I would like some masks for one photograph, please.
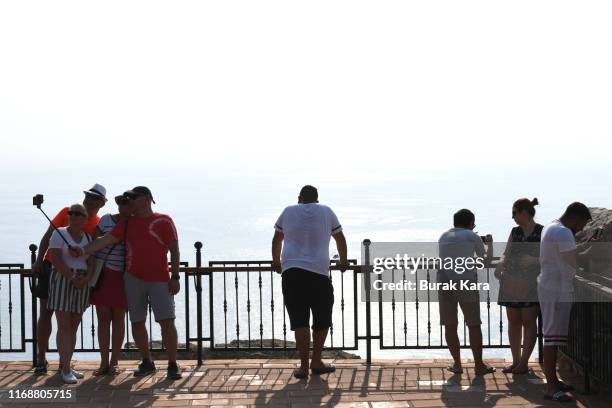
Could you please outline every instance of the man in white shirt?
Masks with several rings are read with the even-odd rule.
[[[274,226],[275,232],[272,243],[273,269],[282,273],[282,289],[291,329],[295,332],[296,343],[301,361],[301,367],[294,371],[295,378],[308,378],[310,368],[313,374],[331,373],[336,367],[322,363],[321,355],[327,334],[332,322],[332,309],[334,301],[333,289],[329,274],[330,259],[329,254],[330,236],[335,239],[341,266],[347,266],[347,245],[341,226],[334,212],[327,206],[318,204],[318,193],[315,187],[308,185],[301,189],[298,199],[298,204],[285,208]],[[313,317],[313,349],[312,358],[309,364],[310,331],[309,324],[311,310]]]
[[[557,347],[567,345],[568,329],[572,304],[573,282],[577,265],[577,257],[582,249],[577,247],[575,239],[575,234],[581,231],[592,217],[589,210],[583,203],[575,202],[568,206],[565,212],[560,219],[554,221],[543,229],[541,237],[540,254],[541,273],[538,277],[538,296],[541,310],[544,342],[544,371],[547,382],[546,398],[556,401],[569,401],[573,398],[565,393],[572,388],[560,381],[556,374],[556,365]]]

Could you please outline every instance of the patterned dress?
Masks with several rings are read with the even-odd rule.
[[[539,263],[528,268],[525,268],[518,265],[519,259],[523,256],[527,255],[533,257],[539,258],[539,245],[543,228],[542,224],[536,224],[533,231],[529,236],[525,236],[523,229],[519,226],[513,228],[511,232],[510,243],[510,249],[505,258],[505,274],[509,275],[516,282],[520,282],[524,288],[524,293],[511,293],[508,284],[504,285],[504,277],[501,281],[498,302],[499,305],[509,307],[520,308],[536,306],[539,304],[537,300],[537,278],[540,272]],[[519,299],[526,299],[520,302]]]

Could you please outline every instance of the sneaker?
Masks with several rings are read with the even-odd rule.
[[[75,378],[79,379],[83,379],[84,378],[84,374],[73,369],[71,369],[71,374],[75,376]]]
[[[138,369],[134,372],[134,376],[136,377],[140,377],[148,375],[154,373],[156,370],[154,363],[148,360],[144,360],[139,364]]]
[[[181,368],[178,366],[176,362],[172,362],[168,364],[167,373],[167,378],[169,379],[176,380],[182,378]]]
[[[34,370],[34,374],[40,375],[48,373],[47,372],[49,363],[45,360],[44,362],[35,366]]]
[[[74,375],[72,371],[68,373],[66,373],[62,372],[61,375],[62,381],[66,384],[75,384],[77,383],[77,379]]]

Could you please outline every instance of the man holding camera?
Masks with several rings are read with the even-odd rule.
[[[55,228],[67,227],[69,224],[69,207],[64,207],[52,220],[52,225],[50,225],[40,241],[37,258],[32,268],[33,274],[37,279],[37,283],[32,294],[40,299],[39,318],[37,324],[37,345],[38,349],[37,358],[37,365],[34,371],[37,374],[43,374],[47,372],[48,364],[46,360],[46,353],[52,329],[51,322],[53,311],[47,308],[47,303],[49,288],[49,279],[52,267],[47,249],[48,249],[50,238]],[[98,212],[106,203],[106,191],[105,187],[99,184],[95,184],[91,189],[82,192],[85,194],[83,202],[88,214],[87,222],[83,227],[83,231],[92,236],[99,221]]]
[[[464,315],[464,319],[469,331],[470,346],[472,350],[475,364],[475,375],[482,375],[494,372],[494,368],[483,363],[482,356],[482,338],[480,312],[480,302],[478,290],[457,289],[459,290],[438,290],[440,318],[441,324],[445,326],[445,338],[450,352],[454,361],[454,365],[446,368],[453,373],[458,374],[463,372],[460,355],[460,344],[457,332],[458,320],[458,304]],[[439,240],[439,255],[441,259],[454,259],[463,258],[484,257],[484,264],[490,263],[493,253],[493,240],[491,235],[481,237],[474,233],[475,223],[475,216],[469,209],[461,209],[454,214],[454,227],[442,234]],[[465,267],[460,270],[442,268],[438,271],[437,278],[438,283],[458,283],[462,281],[468,286],[473,283],[477,283],[477,269]],[[461,288],[460,283],[456,287]],[[454,266],[458,262],[453,262]]]

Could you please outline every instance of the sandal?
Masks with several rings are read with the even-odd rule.
[[[496,372],[496,370],[494,367],[488,366],[484,366],[484,369],[481,369],[475,370],[475,375],[481,376],[484,375]]]
[[[118,365],[112,365],[109,367],[108,374],[109,375],[114,376],[120,374],[120,371]]]
[[[300,367],[301,368],[298,368],[294,369],[293,374],[294,377],[298,379],[303,379],[308,378],[308,371]]]
[[[513,373],[516,366],[517,365],[512,364],[512,365],[507,366],[502,369],[502,373],[508,374],[509,373]]]
[[[462,374],[463,372],[463,371],[462,367],[450,366],[449,366],[445,369],[455,374]]]
[[[110,370],[110,367],[108,366],[103,366],[105,367],[100,367],[97,369],[93,371],[93,376],[101,376],[108,375]]]
[[[330,364],[325,366],[325,363],[322,367],[314,368],[311,369],[312,373],[316,375],[326,374],[335,372],[336,368],[335,366]]]
[[[574,391],[575,389],[572,385],[562,382],[564,381],[559,380],[558,386],[559,390],[563,391],[564,392]]]
[[[45,374],[47,373],[49,364],[48,361],[45,360],[44,362],[34,367],[34,374],[40,375]]]
[[[522,368],[524,369],[517,369],[520,367],[515,367],[512,371],[513,374],[517,375],[521,375],[528,374],[529,372],[529,368],[527,367]]]
[[[557,402],[570,402],[574,399],[572,397],[563,391],[557,391],[552,395],[546,394],[544,395],[544,399],[545,399]]]

